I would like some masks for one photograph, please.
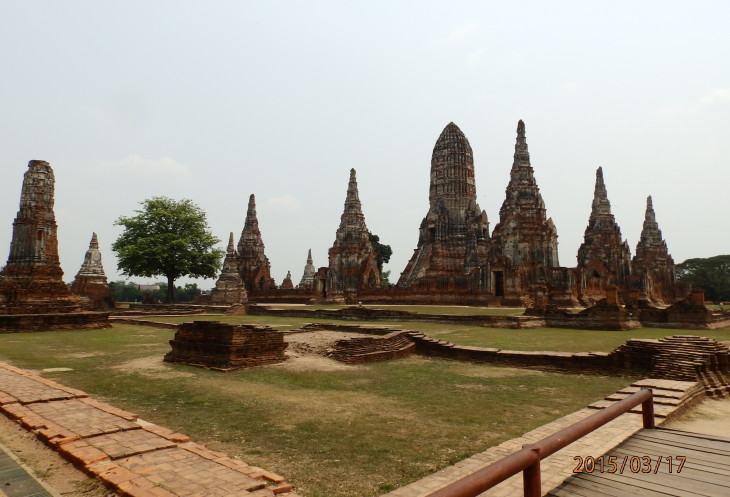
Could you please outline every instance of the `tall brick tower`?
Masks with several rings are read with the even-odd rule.
[[[264,245],[259,227],[256,211],[255,197],[252,193],[249,199],[245,223],[238,244],[239,272],[249,294],[254,294],[258,291],[275,289],[276,285],[270,274],[270,262],[264,251]]]
[[[640,296],[659,304],[669,304],[675,301],[674,289],[675,280],[674,267],[674,260],[668,252],[667,243],[663,238],[657,222],[651,195],[648,196],[646,205],[645,218],[639,242],[636,247],[636,253],[632,262],[632,273],[639,278]]]
[[[592,209],[587,227],[584,234],[584,241],[579,248],[577,258],[577,267],[584,269],[585,279],[585,296],[596,299],[605,296],[605,289],[612,286],[626,288],[631,271],[631,256],[629,247],[626,241],[622,239],[621,231],[612,213],[603,176],[602,167],[596,170],[596,179]]]
[[[369,234],[362,211],[357,184],[355,169],[351,169],[343,212],[333,245],[329,250],[329,266],[327,274],[327,300],[340,301],[352,303],[356,300],[358,290],[365,288],[377,288],[381,286],[380,274],[377,265],[377,255],[370,241]]]
[[[493,230],[490,252],[492,256],[507,256],[512,264],[533,267],[540,271],[559,266],[557,244],[557,232],[551,218],[547,218],[545,205],[536,182],[525,137],[525,125],[521,119],[518,123],[514,157],[509,183],[506,189],[506,198],[500,209],[500,220]]]
[[[3,279],[0,283],[0,313],[12,314],[73,312],[79,310],[79,301],[71,295],[62,279],[63,275],[59,260],[57,236],[57,227],[54,211],[54,195],[55,179],[53,171],[47,161],[33,160],[28,163],[28,169],[24,175],[19,210],[13,223],[13,232],[8,261],[2,273]]]
[[[477,204],[475,187],[473,153],[468,140],[461,130],[452,122],[445,127],[435,145],[432,153],[428,211],[420,226],[417,247],[396,285],[401,288],[416,288],[434,291],[455,288],[479,290],[480,280],[472,277],[479,266],[487,263],[489,244],[489,225],[487,215]]]

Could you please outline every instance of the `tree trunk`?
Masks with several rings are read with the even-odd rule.
[[[172,304],[170,303],[175,303],[175,293],[174,278],[170,276],[167,277],[168,282],[166,298],[165,299],[165,303]]]

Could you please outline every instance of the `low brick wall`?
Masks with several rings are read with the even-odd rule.
[[[411,355],[415,350],[415,344],[408,336],[409,332],[395,331],[382,336],[366,337],[360,337],[337,341],[334,345],[328,356],[339,361],[351,364],[374,362],[402,358]]]
[[[281,362],[286,359],[284,352],[287,347],[283,333],[267,326],[253,325],[233,325],[212,321],[195,321],[180,325],[170,343],[172,350],[165,355],[164,361],[203,367],[220,371],[227,371]]]
[[[158,328],[169,329],[176,329],[181,325],[174,323],[168,323],[156,321],[138,319],[126,318],[112,317],[110,321],[113,323],[126,324],[141,326],[145,326]]]
[[[109,313],[99,312],[76,312],[72,313],[42,314],[22,314],[0,315],[0,333],[16,333],[46,331],[53,331],[87,329],[97,329],[110,328],[109,317]]]
[[[124,310],[119,310],[113,311],[113,315],[119,315],[138,314],[142,313],[147,314],[181,314],[222,313],[226,312],[231,307],[228,305],[210,305],[188,304],[152,304],[130,303],[128,309]]]
[[[289,309],[272,309],[266,306],[250,305],[246,312],[251,315],[264,315],[294,317],[302,317],[312,319],[325,319],[359,321],[390,321],[413,322],[426,322],[450,324],[458,324],[515,329],[521,329],[545,326],[545,319],[537,316],[509,316],[473,315],[423,314],[398,310],[376,309],[365,307],[350,307],[342,309],[318,309],[312,310],[295,308]]]
[[[473,362],[487,363],[515,367],[560,372],[586,374],[614,374],[619,375],[640,374],[640,370],[625,367],[614,362],[609,353],[595,352],[576,353],[541,351],[516,351],[456,345],[450,342],[435,339],[418,332],[409,332],[409,336],[416,343],[416,352],[423,355]]]

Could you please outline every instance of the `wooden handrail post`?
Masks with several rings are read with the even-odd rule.
[[[643,387],[642,390],[649,390],[652,394],[649,398],[642,403],[642,413],[643,427],[646,429],[654,429],[655,427],[654,411],[653,400],[653,393],[650,388]]]
[[[523,470],[523,483],[524,497],[542,497],[541,486],[540,451],[539,447],[533,444],[522,445],[522,449],[527,449],[533,451],[536,456],[536,461],[532,464]]]

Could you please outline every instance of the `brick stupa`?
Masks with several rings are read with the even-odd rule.
[[[332,301],[352,303],[356,302],[358,290],[366,288],[379,288],[381,284],[380,274],[377,265],[377,255],[370,241],[369,234],[362,211],[357,184],[355,169],[351,169],[344,208],[340,223],[333,246],[329,250],[329,265],[327,275],[327,298]]]
[[[93,232],[90,244],[81,267],[78,272],[71,287],[71,293],[82,297],[86,302],[83,306],[95,310],[103,310],[114,308],[115,304],[112,298],[110,288],[104,270],[102,263],[97,234]]]
[[[229,236],[229,240],[225,257],[223,263],[221,273],[215,284],[215,288],[211,291],[209,301],[214,304],[243,304],[247,302],[247,293],[243,281],[240,276],[237,263],[238,255],[235,249],[234,242],[234,236],[232,231]]]
[[[557,231],[551,218],[547,218],[545,205],[536,182],[525,136],[525,125],[521,119],[518,123],[514,157],[509,183],[506,189],[506,197],[500,210],[500,220],[492,232],[491,256],[506,256],[513,265],[533,267],[539,272],[558,266]]]
[[[301,280],[297,288],[310,290],[314,288],[314,284],[315,278],[316,270],[315,266],[314,266],[310,247],[308,254],[306,263]]]
[[[57,228],[54,211],[54,195],[55,179],[53,171],[47,161],[31,160],[24,175],[19,210],[13,223],[13,232],[8,260],[2,273],[3,279],[0,283],[0,312],[7,314],[75,312],[80,309],[80,300],[72,296],[63,280],[63,272],[60,265],[58,251]]]
[[[587,288],[585,292],[585,296],[596,299],[603,299],[607,288],[615,287],[625,288],[631,273],[631,256],[628,244],[622,237],[621,231],[611,211],[611,206],[609,201],[601,167],[596,170],[596,179],[592,209],[587,227],[584,234],[584,241],[579,248],[577,258],[578,262],[577,267],[585,270]]]
[[[259,291],[271,290],[276,288],[276,284],[270,273],[270,262],[264,251],[264,244],[262,239],[256,212],[255,196],[250,194],[245,223],[238,244],[238,266],[239,272],[248,292],[254,294]]]
[[[290,271],[288,271],[286,276],[282,282],[280,289],[289,290],[293,289],[294,287]]]
[[[57,232],[54,210],[55,177],[52,169],[47,161],[31,160],[24,175],[19,210],[13,223],[13,232],[7,264],[3,270],[0,285],[0,330],[14,332],[108,327],[108,314],[80,312],[80,299],[72,295],[63,280],[63,272],[59,263]]]
[[[464,133],[452,122],[446,126],[437,140],[432,153],[428,212],[420,225],[417,248],[398,281],[397,286],[404,289],[447,290],[451,287],[479,289],[478,267],[487,263],[489,244],[489,225],[487,215],[477,203],[472,149]]]
[[[674,260],[668,252],[667,243],[663,238],[657,222],[651,196],[647,197],[645,217],[641,234],[632,263],[633,274],[639,278],[640,297],[650,300],[658,304],[668,304],[675,301],[674,286],[675,279],[674,272]]]

